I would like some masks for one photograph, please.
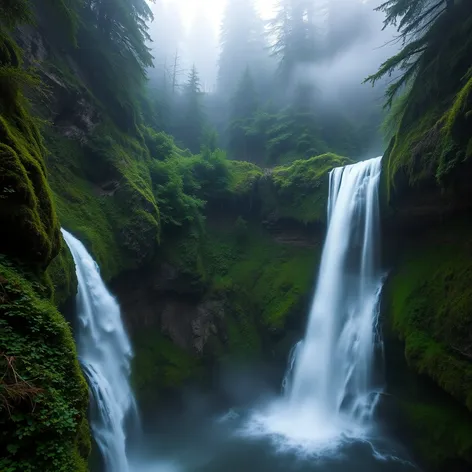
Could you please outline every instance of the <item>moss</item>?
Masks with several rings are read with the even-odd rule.
[[[403,408],[410,421],[415,432],[415,448],[417,452],[430,467],[447,470],[448,463],[461,460],[472,465],[472,428],[469,417],[459,408],[451,406],[446,402],[422,401],[413,401],[409,400],[402,403]]]
[[[261,196],[264,214],[276,219],[290,218],[303,223],[326,223],[326,209],[329,190],[328,185],[328,174],[335,167],[343,166],[349,163],[349,159],[329,153],[303,160],[294,161],[290,166],[277,167],[267,176],[261,184]]]
[[[221,362],[231,359],[256,359],[267,354],[274,338],[284,337],[286,327],[296,319],[300,322],[310,293],[315,275],[315,269],[321,253],[321,244],[306,244],[303,239],[297,244],[285,243],[261,227],[259,223],[244,220],[239,216],[228,214],[222,217],[209,214],[204,230],[190,232],[184,231],[163,242],[160,259],[178,270],[180,282],[173,285],[173,292],[181,291],[187,296],[195,297],[196,302],[215,301],[221,306],[221,317],[215,320],[218,335],[210,337],[204,353]]]
[[[158,242],[160,224],[159,213],[152,189],[147,152],[136,139],[114,135],[106,136],[92,147],[84,147],[80,143],[61,137],[51,129],[46,137],[50,153],[48,162],[57,210],[62,225],[81,239],[97,260],[106,280],[125,270],[135,268],[152,259]],[[96,131],[106,133],[106,129]],[[111,133],[117,132],[111,129]],[[92,155],[94,160],[90,161]]]
[[[283,328],[287,319],[300,305],[300,301],[310,292],[314,276],[314,269],[320,255],[320,247],[293,246],[275,241],[271,235],[257,225],[251,223],[247,229],[247,236],[242,242],[234,228],[236,221],[227,225],[209,229],[205,239],[204,258],[213,290],[221,290],[221,286],[239,291],[243,304],[246,297],[251,300],[259,324],[270,330]]]
[[[43,160],[44,150],[38,129],[32,119],[20,106],[14,118],[8,119],[4,116],[0,116],[0,218],[4,228],[9,229],[2,232],[1,239],[3,252],[20,257],[32,265],[46,266],[59,250],[59,227],[52,203],[52,198],[46,176],[45,164]]]
[[[388,327],[385,331],[385,346],[388,399],[393,415],[389,423],[395,424],[403,442],[409,445],[410,451],[423,468],[434,471],[457,470],[468,470],[472,461],[472,417],[465,407],[460,404],[436,385],[427,377],[408,368],[402,355],[404,345],[392,337]]]
[[[410,240],[396,266],[386,288],[386,299],[389,306],[389,321],[394,331],[405,342],[405,356],[410,367],[420,374],[427,376],[465,408],[472,412],[472,337],[472,290],[470,284],[472,273],[472,248],[470,244],[472,228],[466,218],[450,222]],[[434,462],[458,458],[465,460],[472,464],[471,414],[460,410],[459,405],[451,409],[446,401],[429,403],[423,399],[407,398],[404,405],[416,426],[421,429],[418,439],[422,450]]]
[[[77,292],[77,280],[75,266],[72,256],[63,239],[61,237],[61,250],[48,267],[46,273],[51,283],[54,290],[53,299],[55,306],[62,307],[69,298],[74,296]]]
[[[229,189],[230,193],[235,196],[243,196],[252,192],[254,185],[263,175],[262,169],[252,163],[241,161],[229,161],[229,170],[230,174]]]
[[[0,261],[0,367],[2,371],[0,385],[0,423],[2,432],[0,436],[0,469],[21,472],[41,470],[46,471],[83,472],[87,470],[86,459],[90,451],[86,417],[88,401],[88,389],[79,367],[75,346],[69,326],[47,297],[49,288],[27,275],[16,270],[3,256]]]
[[[470,90],[472,85],[470,79],[470,55],[472,51],[472,6],[467,2],[459,2],[450,14],[441,16],[428,33],[429,43],[421,58],[419,70],[406,95],[402,100],[402,111],[393,147],[386,155],[388,162],[388,196],[393,200],[395,196],[404,192],[407,187],[418,188],[435,185],[440,189],[453,189],[470,154],[468,148],[470,137]]]
[[[391,291],[393,328],[405,339],[407,359],[417,370],[430,376],[444,389],[472,410],[472,366],[467,356],[472,356],[470,351],[472,326],[472,290],[469,283],[472,273],[470,237],[472,230],[466,221],[448,225],[430,234],[426,235],[407,252],[395,272],[389,285]]]
[[[202,365],[200,360],[177,346],[172,341],[161,335],[151,334],[144,332],[135,338],[135,356],[133,360],[133,384],[140,397],[145,401],[147,399],[155,401],[156,392],[168,389],[175,389],[181,387],[191,379],[199,378],[202,374]]]

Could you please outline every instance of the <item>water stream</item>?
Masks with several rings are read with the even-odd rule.
[[[376,333],[382,276],[379,264],[379,203],[378,192],[381,167],[381,157],[335,169],[330,173],[328,210],[328,229],[305,337],[292,351],[284,381],[284,398],[272,405],[266,412],[256,415],[255,422],[265,431],[285,436],[292,444],[320,450],[332,449],[347,438],[360,439],[368,436],[373,425],[372,417],[381,389],[374,379],[373,371],[376,349],[382,347]]]
[[[78,320],[77,333],[77,346],[80,363],[86,376],[93,399],[91,417],[91,427],[93,435],[102,455],[106,472],[129,472],[130,468],[127,453],[127,425],[139,425],[139,419],[133,394],[129,381],[132,352],[131,345],[123,325],[119,305],[107,289],[100,275],[99,268],[80,241],[66,231],[61,231],[72,254],[75,263],[78,282],[77,305]]]
[[[81,243],[65,231],[64,236],[74,256],[79,281],[78,306],[79,317],[78,346],[81,362],[96,401],[97,413],[92,419],[93,433],[105,459],[108,472],[278,472],[347,472],[358,470],[373,472],[402,472],[415,470],[403,448],[388,438],[377,427],[373,415],[383,384],[375,378],[375,359],[381,357],[382,345],[377,330],[382,274],[379,264],[379,202],[378,193],[381,159],[377,158],[334,170],[330,174],[328,213],[328,230],[305,336],[292,349],[282,387],[283,394],[274,398],[273,392],[261,391],[250,401],[224,412],[215,407],[214,397],[207,393],[187,397],[187,406],[173,411],[162,408],[154,418],[147,416],[147,436],[141,441],[139,453],[131,464],[126,453],[126,417],[137,417],[129,381],[130,343],[123,328],[119,307],[104,285],[96,265]],[[237,376],[230,390],[256,385],[260,379]]]

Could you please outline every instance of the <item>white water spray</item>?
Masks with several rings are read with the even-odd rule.
[[[130,369],[130,361],[132,354],[130,342],[123,326],[119,305],[107,289],[100,275],[98,267],[81,242],[66,231],[61,231],[72,254],[75,263],[78,282],[77,307],[79,321],[77,333],[77,342],[79,358],[95,401],[95,410],[91,416],[91,426],[94,437],[102,454],[107,472],[129,472],[130,468],[126,451],[126,423],[137,425],[139,420],[134,397],[129,383]]]
[[[381,157],[334,170],[330,173],[330,183],[328,209],[328,230],[322,257],[317,286],[310,312],[308,325],[305,337],[292,352],[284,382],[285,398],[270,408],[269,412],[256,418],[257,428],[283,436],[294,445],[307,443],[320,449],[335,447],[337,440],[362,437],[369,427],[378,396],[373,380],[372,372],[375,352],[378,309],[382,279],[378,264],[379,200],[378,191],[381,169]]]

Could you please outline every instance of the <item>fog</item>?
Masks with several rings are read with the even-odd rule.
[[[360,84],[366,76],[373,72],[397,47],[391,40],[395,33],[390,30],[383,31],[383,14],[373,11],[381,0],[311,0],[316,9],[315,21],[318,31],[318,41],[324,43],[329,52],[326,63],[314,67],[309,75],[310,79],[318,77],[319,85],[327,95],[334,94],[336,86],[347,87],[352,83]],[[227,0],[158,0],[150,5],[156,18],[150,28],[156,68],[163,67],[163,60],[169,68],[178,53],[180,69],[182,76],[195,64],[202,78],[204,91],[215,91],[218,71],[218,59],[221,52],[219,41],[224,12],[227,5]],[[278,0],[255,0],[255,8],[266,24],[274,17],[278,9]],[[322,69],[326,67],[327,75],[323,77]],[[272,40],[268,32],[268,43]],[[303,78],[298,72],[296,78]]]
[[[194,66],[198,75],[198,91],[205,94],[206,124],[218,132],[220,146],[229,151],[230,157],[254,160],[255,153],[264,155],[286,153],[287,149],[296,147],[301,142],[284,143],[282,149],[268,150],[266,142],[248,150],[247,142],[241,147],[241,133],[254,136],[264,126],[267,142],[275,143],[270,130],[272,125],[257,120],[257,111],[271,114],[277,120],[288,106],[297,114],[311,112],[311,124],[297,135],[318,135],[298,153],[306,156],[331,150],[352,155],[357,159],[369,152],[381,152],[384,145],[378,130],[383,117],[382,102],[387,82],[379,82],[374,89],[370,84],[362,84],[365,78],[375,72],[384,61],[396,52],[395,31],[383,29],[383,14],[373,10],[382,2],[378,0],[157,0],[152,6],[155,19],[150,26],[151,46],[155,67],[149,70],[152,85],[167,102],[161,108],[174,107],[171,115],[162,118],[168,125],[167,129],[183,147],[189,146],[181,132],[182,123],[175,124],[176,116],[184,114],[181,96],[187,89],[190,72]],[[248,99],[246,109],[252,109],[250,123],[248,115],[239,117],[233,102]],[[230,129],[236,121],[244,118],[244,124],[232,136]],[[347,145],[337,146],[340,141],[347,141]],[[173,99],[169,106],[169,91]],[[290,134],[298,134],[292,128]]]

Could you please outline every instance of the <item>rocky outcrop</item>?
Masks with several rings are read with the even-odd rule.
[[[120,301],[125,318],[132,334],[137,338],[144,331],[166,336],[178,347],[196,356],[202,356],[211,336],[224,337],[221,331],[225,316],[224,300],[206,299],[199,296],[189,288],[185,277],[174,267],[165,263],[155,270],[140,271],[124,274],[114,282],[114,289]]]

